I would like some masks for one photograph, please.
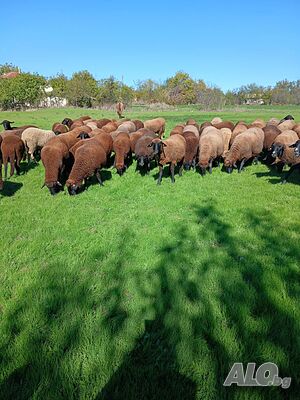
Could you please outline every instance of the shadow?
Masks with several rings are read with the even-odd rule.
[[[36,162],[32,161],[28,164],[27,162],[22,162],[20,165],[20,171],[23,175],[24,174],[38,167],[39,164]]]
[[[82,192],[86,189],[87,189],[91,186],[98,185],[99,187],[99,183],[95,175],[93,175],[93,176],[87,179],[86,182],[85,186],[83,186],[81,192]],[[104,184],[106,180],[107,181],[112,179],[112,175],[111,171],[101,169],[100,173],[102,181]]]
[[[7,181],[4,181],[3,189],[1,190],[0,191],[0,197],[2,196],[9,197],[14,196],[15,193],[22,188],[23,184],[24,183],[13,182],[9,180],[5,180]]]
[[[0,366],[3,371],[0,382],[0,398],[17,400],[30,398],[69,399],[75,398],[108,399],[213,399],[297,399],[300,387],[299,366],[300,362],[299,321],[300,275],[299,223],[295,221],[287,226],[278,223],[277,215],[271,211],[257,208],[241,209],[238,230],[231,216],[219,210],[217,202],[210,200],[191,209],[188,224],[174,222],[166,240],[153,243],[155,250],[146,267],[139,264],[138,247],[145,244],[129,228],[121,229],[116,241],[95,238],[86,252],[78,244],[76,250],[82,262],[70,265],[65,261],[49,261],[49,251],[29,284],[21,288],[1,315],[0,338]],[[256,362],[257,366],[269,361],[277,363],[281,377],[292,377],[292,386],[285,390],[279,387],[224,387],[223,383],[234,362]]]

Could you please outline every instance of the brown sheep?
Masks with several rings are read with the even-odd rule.
[[[300,159],[295,153],[294,148],[291,148],[291,146],[295,146],[297,142],[292,145],[286,146],[288,145],[282,144],[283,145],[278,145],[276,149],[276,162],[283,164],[283,166],[287,164],[287,165],[291,166],[289,170],[284,177],[280,183],[285,184],[290,176],[293,172],[294,170],[299,169],[300,169]]]
[[[112,151],[113,141],[110,134],[105,132],[102,133],[94,136],[94,137],[81,140],[76,143],[69,150],[75,159],[75,154],[77,149],[82,146],[86,144],[93,143],[99,144],[103,147],[105,151],[107,156],[109,157]]]
[[[286,120],[282,122],[278,125],[278,129],[280,129],[282,133],[283,132],[287,130],[292,130],[295,126],[296,124],[294,120]]]
[[[213,124],[211,125],[218,129],[227,128],[231,130],[235,129],[234,128],[234,124],[230,121],[225,121],[215,124]]]
[[[199,125],[193,118],[189,118],[191,119],[188,119],[185,125],[187,126],[188,125],[193,125],[197,127],[197,128],[199,132]]]
[[[201,135],[203,131],[206,127],[212,126],[213,125],[209,122],[207,121],[203,123],[200,125],[199,132],[200,136]]]
[[[219,117],[214,117],[211,121],[211,125],[213,125],[218,124],[223,122],[221,118]]]
[[[144,123],[140,120],[132,120],[133,124],[134,123],[136,127],[136,131],[140,129],[144,128]]]
[[[120,132],[116,138],[113,142],[113,149],[115,153],[115,160],[114,165],[117,170],[117,172],[121,177],[125,171],[128,167],[131,157],[130,137],[129,137],[128,133],[124,132]]]
[[[271,125],[276,126],[278,126],[280,122],[277,118],[272,118],[267,122],[267,126]]]
[[[185,170],[189,170],[191,167],[195,168],[196,164],[196,159],[198,151],[199,143],[199,138],[197,138],[193,132],[192,132],[187,131],[183,133],[183,137],[185,138],[186,142],[186,149],[184,158],[183,163]]]
[[[183,130],[183,133],[188,132],[193,132],[194,134],[198,139],[198,141],[200,136],[198,128],[194,125],[186,125]]]
[[[124,111],[125,107],[123,103],[124,102],[118,102],[116,105],[116,111],[118,115],[119,119],[124,118],[124,116],[122,115]]]
[[[226,128],[221,128],[220,131],[222,133],[224,142],[224,148],[223,152],[222,157],[225,157],[225,155],[229,149],[231,137],[232,135],[232,131],[228,128],[224,127]]]
[[[23,141],[19,137],[15,135],[9,135],[4,137],[1,144],[1,149],[2,157],[4,168],[4,176],[6,180],[7,178],[8,161],[10,164],[10,176],[13,176],[15,169],[18,175],[20,174],[20,163],[22,159],[24,154],[25,148]]]
[[[181,134],[181,135],[183,134],[183,130],[185,126],[186,125],[180,124],[176,125],[171,131],[169,136],[171,136],[177,134]]]
[[[70,130],[72,130],[78,127],[84,126],[84,125],[83,121],[79,120],[75,121],[74,121],[70,127]]]
[[[297,133],[299,138],[300,138],[300,123],[297,123],[293,128],[293,130]]]
[[[130,133],[130,137],[131,151],[134,152],[135,148],[135,146],[137,142],[140,138],[146,134],[150,134],[154,133],[150,130],[145,128],[142,128],[136,131],[131,134]]]
[[[66,166],[66,162],[69,161],[69,150],[76,142],[80,140],[79,135],[83,132],[88,133],[92,130],[86,126],[75,128],[75,129],[67,133],[62,134],[55,137],[49,140],[43,148],[41,152],[41,159],[45,169],[45,178],[43,186],[47,186],[51,194],[54,195],[60,191],[62,187],[62,185],[59,180],[59,176],[61,175],[64,170]]]
[[[271,153],[273,158],[277,158],[274,162],[274,164],[277,164],[277,169],[281,172],[285,164],[285,162],[280,160],[283,154],[285,147],[288,147],[293,144],[298,140],[298,136],[297,133],[292,130],[285,130],[285,131],[278,135],[273,143],[271,147]]]
[[[237,172],[241,172],[246,161],[252,158],[252,157],[256,158],[261,152],[263,148],[264,134],[263,130],[259,128],[253,127],[241,133],[235,138],[233,143],[230,149],[225,156],[224,165],[228,172],[231,173],[233,167],[237,167],[236,163],[239,161],[241,162]]]
[[[131,121],[127,121],[118,126],[117,131],[120,132],[125,132],[129,134],[136,131],[136,125]]]
[[[240,121],[235,126],[232,132],[231,138],[230,141],[230,145],[232,145],[236,137],[240,134],[244,132],[248,129],[248,127],[244,122]]]
[[[68,125],[63,124],[58,122],[57,122],[53,124],[51,129],[55,134],[59,134],[68,132],[69,130]]]
[[[165,131],[165,119],[163,118],[154,118],[156,119],[146,120],[144,123],[144,127],[151,130],[155,133],[161,138],[163,135]]]
[[[271,146],[275,140],[278,135],[282,133],[281,132],[275,125],[266,125],[263,129],[265,135],[264,137],[264,141],[263,148],[266,150],[270,150]]]
[[[182,174],[183,164],[183,160],[185,155],[186,149],[186,143],[185,138],[181,135],[173,135],[163,141],[159,138],[154,138],[150,145],[153,149],[154,157],[158,157],[159,171],[159,175],[157,183],[159,185],[161,184],[163,172],[163,166],[170,163],[171,179],[172,183],[176,182],[174,177],[175,169],[176,164],[180,165],[179,176],[183,175]]]
[[[220,158],[223,154],[224,150],[224,141],[223,134],[217,128],[213,127],[206,127],[203,131],[200,137],[199,145],[198,164],[201,173],[203,176],[206,172],[206,169],[209,168],[209,173],[212,174],[212,169],[213,161],[218,159],[218,163]]]
[[[257,119],[251,123],[249,127],[249,128],[252,127],[257,127],[263,129],[266,125],[265,121],[264,121],[261,119]]]
[[[117,130],[118,127],[116,123],[112,121],[108,123],[103,126],[102,129],[108,133],[112,132]]]
[[[111,120],[106,118],[102,118],[104,119],[96,120],[97,127],[101,129],[104,126],[110,122],[111,122]]]
[[[117,126],[118,127],[125,122],[130,121],[132,120],[129,118],[124,118],[121,120],[111,120],[111,122],[114,122]]]
[[[137,167],[142,167],[146,166],[146,172],[149,173],[151,164],[151,162],[154,158],[154,152],[151,144],[153,139],[158,137],[157,136],[154,132],[153,132],[149,130],[149,133],[145,133],[141,138],[139,138],[135,145],[134,149],[135,157],[137,161]]]

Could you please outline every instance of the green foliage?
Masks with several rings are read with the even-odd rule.
[[[128,86],[119,81],[115,77],[111,76],[109,78],[100,80],[98,83],[97,103],[101,105],[108,105],[113,104],[119,101],[121,101],[127,104],[131,104],[134,98],[134,90]]]
[[[46,84],[45,78],[36,74],[22,73],[15,78],[9,79],[0,79],[0,107],[3,109],[8,109],[19,108],[19,109],[38,106],[41,99],[45,97],[44,88]]]
[[[17,72],[19,72],[19,68],[16,66],[10,63],[7,63],[0,65],[0,76],[6,73],[14,71]]]
[[[174,76],[167,79],[165,85],[167,96],[167,103],[174,104],[191,104],[196,103],[197,98],[196,87],[195,81],[185,72],[179,71]]]
[[[97,95],[97,82],[93,76],[86,70],[78,72],[73,74],[71,79],[67,82],[67,98],[70,104],[79,107],[91,107],[92,103],[95,99]]]
[[[143,177],[136,171],[134,162],[120,178],[112,167],[103,170],[104,186],[100,188],[95,179],[91,179],[89,189],[74,198],[63,192],[52,198],[46,188],[40,189],[45,174],[41,162],[27,172],[5,182],[5,189],[0,195],[1,225],[0,291],[0,398],[5,400],[110,399],[220,400],[227,399],[275,400],[299,398],[300,328],[300,271],[299,174],[295,174],[288,185],[280,185],[280,175],[261,164],[247,167],[244,172],[228,175],[216,167],[211,175],[202,177],[192,171],[185,172],[173,186],[166,176],[160,188],[156,186],[157,167]],[[297,106],[249,107],[243,112],[226,110],[221,113],[196,111],[196,107],[178,107],[178,111],[131,113],[127,117],[144,120],[162,115],[166,120],[167,135],[174,125],[193,117],[200,123],[217,115],[226,120],[250,122],[257,118],[281,117],[291,112],[299,121],[300,110]],[[286,390],[276,387],[225,388],[222,384],[233,363],[237,362],[261,364],[270,360],[278,365],[280,376],[292,376],[292,387]],[[87,113],[93,118],[112,117],[116,114],[112,111],[67,108],[21,112],[1,112],[0,119],[12,119],[19,125],[33,123],[48,130],[54,122],[68,116],[73,119]]]
[[[54,77],[51,77],[48,81],[49,87],[50,85],[53,89],[53,92],[49,95],[54,96],[61,98],[65,98],[67,96],[68,84],[68,78],[63,74],[58,74]]]

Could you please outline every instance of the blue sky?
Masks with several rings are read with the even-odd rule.
[[[0,44],[0,63],[11,62],[21,67],[23,71],[38,72],[46,76],[50,76],[62,71],[68,76],[77,71],[87,69],[98,79],[113,75],[131,86],[136,81],[151,78],[161,82],[179,70],[184,70],[197,79],[204,79],[207,83],[217,85],[224,90],[236,88],[243,84],[255,82],[259,84],[270,85],[285,78],[292,80],[300,79],[300,28],[299,24],[300,0],[272,1],[268,0],[236,1],[168,1],[111,1],[107,0],[93,1],[25,1],[15,0],[13,9],[8,1],[1,3]]]

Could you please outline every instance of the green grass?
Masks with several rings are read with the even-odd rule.
[[[299,281],[300,257],[300,207],[299,176],[296,172],[287,185],[280,185],[280,176],[263,165],[247,166],[243,173],[229,175],[216,168],[203,178],[191,171],[187,172],[172,185],[169,178],[164,178],[161,186],[157,187],[155,180],[157,169],[148,176],[139,176],[133,164],[123,177],[119,177],[114,170],[108,170],[103,189],[94,182],[83,194],[71,197],[65,192],[52,198],[46,188],[39,189],[43,182],[43,169],[41,165],[20,176],[11,178],[0,198],[1,233],[0,286],[0,399],[181,399],[299,399],[300,332]],[[255,362],[259,364],[269,361],[277,363],[281,377],[292,376],[291,389],[271,388],[223,388],[223,382],[234,362]],[[219,113],[202,113],[194,109],[163,112],[133,112],[130,117],[148,118],[161,115],[167,118],[167,129],[191,116],[201,122],[215,114],[235,121],[242,119],[248,122],[257,117],[281,117],[291,112],[300,121],[300,108],[256,108],[237,113],[229,110]],[[71,109],[15,113],[0,113],[0,119],[8,118],[18,123],[34,123],[45,128],[66,116],[78,116],[86,113],[98,117],[115,115],[109,112]]]

